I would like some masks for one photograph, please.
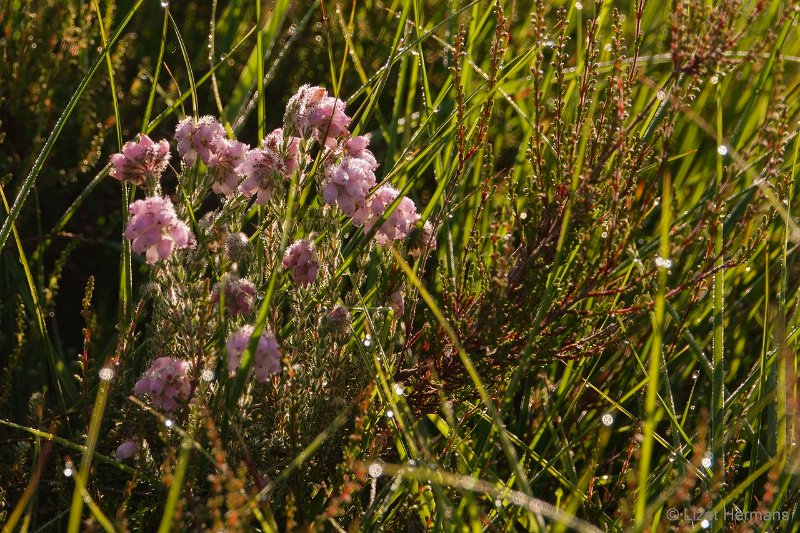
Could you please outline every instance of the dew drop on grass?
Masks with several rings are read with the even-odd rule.
[[[174,424],[174,422],[170,419],[166,419],[164,422],[165,426],[169,428],[171,428]]]
[[[659,256],[660,257],[656,257],[655,261],[655,265],[658,267],[664,268],[668,269],[672,267],[672,262],[671,260],[667,258],[663,258]]]
[[[706,454],[702,459],[701,462],[702,466],[706,468],[711,468],[712,464],[712,457],[710,454]]]
[[[710,527],[710,523],[708,519],[703,519],[700,524],[703,529],[707,529]]]
[[[601,422],[606,426],[611,426],[613,423],[613,416],[608,413],[604,413],[601,418]]]
[[[692,378],[695,380],[697,380],[698,379],[700,375],[700,371],[698,370],[694,370],[692,374]]]
[[[63,473],[64,476],[67,477],[71,477],[73,473],[73,472],[72,468],[68,466],[69,467],[64,468]]]
[[[391,410],[387,410],[386,413],[387,418],[391,418],[390,419],[394,418],[394,412]]]
[[[103,367],[99,372],[99,376],[101,380],[107,381],[111,381],[114,377],[115,373],[114,369],[107,367]]]
[[[727,146],[723,145],[719,145],[717,149],[717,153],[722,156],[724,156],[728,154],[728,150]]]
[[[166,8],[169,6],[169,2],[166,0],[161,0],[160,4],[162,8]]]
[[[717,75],[713,75],[710,79],[710,83],[714,85],[718,84],[719,81],[719,77]]]
[[[368,471],[369,475],[374,479],[381,476],[383,471],[383,466],[379,463],[373,463],[369,466]]]
[[[583,4],[580,2],[576,2],[575,5],[576,10],[580,10],[579,11],[583,9]]]

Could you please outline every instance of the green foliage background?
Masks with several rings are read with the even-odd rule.
[[[382,175],[415,199],[438,229],[438,251],[404,271],[398,254],[370,251],[362,234],[346,239],[343,255],[365,263],[365,307],[382,306],[391,287],[405,280],[407,296],[403,327],[374,327],[375,316],[359,315],[345,351],[354,373],[365,372],[368,384],[339,391],[345,418],[312,421],[298,448],[278,461],[258,435],[245,436],[260,468],[279,479],[273,501],[259,515],[243,447],[230,446],[232,473],[225,491],[247,495],[238,509],[252,527],[306,528],[539,530],[564,527],[639,530],[701,525],[668,519],[667,508],[687,509],[695,517],[712,508],[787,513],[782,530],[798,522],[797,441],[798,227],[796,221],[800,68],[799,4],[780,0],[761,2],[501,2],[502,10],[487,2],[263,2],[258,8],[252,0],[213,2],[106,2],[1,0],[0,10],[0,183],[15,217],[0,209],[0,442],[0,520],[9,520],[16,505],[32,530],[65,529],[76,485],[62,476],[68,454],[75,462],[91,439],[92,406],[104,387],[95,376],[108,357],[126,350],[125,366],[104,419],[96,421],[98,454],[112,455],[115,416],[132,407],[125,396],[148,360],[142,342],[127,333],[149,272],[139,261],[126,270],[120,185],[106,176],[108,156],[141,131],[169,138],[178,119],[193,112],[192,79],[200,114],[214,114],[231,124],[239,138],[252,140],[280,124],[287,99],[303,83],[319,84],[346,99],[359,133],[370,133]],[[190,468],[175,522],[161,520],[170,495],[161,479],[179,465],[180,439],[164,438],[164,467],[143,467],[138,489],[120,490],[133,476],[112,459],[91,471],[88,491],[116,528],[176,527],[209,499],[205,467]],[[386,356],[377,360],[362,346],[367,331]],[[59,437],[38,475],[36,466],[51,435]],[[715,520],[714,529],[745,527],[742,520]],[[82,517],[102,526],[102,513],[89,506]],[[105,61],[103,44],[125,22]],[[383,475],[372,481],[366,469],[379,459]],[[59,119],[84,81],[57,137]],[[209,429],[200,447],[220,447]]]

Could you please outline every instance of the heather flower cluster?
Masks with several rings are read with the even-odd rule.
[[[287,248],[282,264],[282,268],[291,270],[294,282],[300,286],[306,286],[311,284],[316,280],[319,268],[319,262],[315,252],[313,242],[302,239],[297,241]]]
[[[160,357],[155,360],[150,367],[137,382],[134,388],[134,393],[138,395],[147,395],[154,406],[167,412],[173,412],[188,399],[191,390],[191,386],[188,373],[190,367],[187,362],[168,357]]]
[[[285,137],[282,129],[276,129],[267,136],[262,143],[262,147],[250,150],[245,154],[241,163],[237,168],[237,172],[246,177],[239,187],[240,191],[249,197],[255,195],[257,204],[264,205],[269,201],[275,190],[281,190],[283,184],[299,166],[298,156],[299,144],[300,139],[296,137]]]
[[[379,185],[375,172],[380,165],[369,147],[369,137],[349,133],[351,118],[345,113],[345,102],[330,95],[322,88],[304,84],[288,102],[282,127],[273,130],[253,148],[229,136],[229,131],[213,116],[187,117],[178,123],[174,135],[183,170],[193,167],[200,190],[183,190],[178,197],[186,200],[186,193],[202,195],[186,203],[186,210],[210,190],[229,199],[223,200],[221,210],[205,214],[199,226],[204,246],[220,272],[207,301],[226,312],[210,313],[226,331],[227,370],[237,371],[255,327],[240,324],[253,315],[258,283],[267,278],[270,272],[256,271],[247,258],[259,256],[258,268],[263,268],[262,255],[248,253],[251,238],[241,231],[248,198],[262,207],[273,201],[279,208],[284,203],[289,182],[305,188],[314,172],[321,178],[318,184],[323,204],[337,208],[384,247],[407,238],[409,253],[418,258],[422,250],[435,248],[436,242],[430,222],[419,226],[420,216],[413,201],[388,184]],[[129,204],[130,218],[124,231],[134,253],[144,254],[146,262],[152,266],[197,243],[195,237],[168,195],[162,193],[161,178],[169,164],[170,152],[168,140],[153,141],[144,133],[111,157],[113,178],[141,186],[146,196]],[[154,407],[171,413],[187,403],[194,390],[189,378],[189,362],[170,357],[158,357],[136,383],[135,394],[148,397]],[[313,240],[301,237],[283,250],[280,268],[288,273],[296,286],[309,287],[316,283],[322,266]],[[275,335],[266,328],[260,336],[253,357],[252,373],[260,383],[281,371],[282,350]],[[348,308],[337,304],[319,317],[320,330],[336,338],[348,334],[352,318]],[[404,313],[403,290],[395,290],[388,300],[396,314]],[[137,441],[131,440],[121,444],[116,456],[121,459],[132,456],[138,448]],[[176,262],[164,268],[191,268]],[[180,174],[178,187],[187,187]]]
[[[331,148],[336,147],[336,138],[349,133],[347,129],[351,121],[350,117],[345,114],[345,102],[329,96],[324,88],[304,84],[288,102],[284,121],[287,126],[292,128],[302,136],[313,134],[327,146]]]
[[[187,225],[177,217],[173,204],[169,199],[158,196],[154,196],[141,200],[135,201],[128,206],[131,217],[125,231],[125,237],[130,240],[132,250],[137,253],[145,253],[147,264],[153,264],[170,256],[174,249],[181,249],[189,247],[193,244],[193,237]]]
[[[270,376],[280,372],[280,362],[282,355],[276,338],[268,331],[264,330],[260,336],[253,358],[252,371],[258,382],[266,382]],[[228,369],[232,374],[239,367],[243,356],[254,330],[253,325],[244,325],[231,335],[226,344],[228,359]]]
[[[360,209],[364,207],[368,193],[376,184],[376,178],[374,172],[377,168],[378,164],[374,156],[367,148],[369,140],[363,136],[358,136],[345,141],[342,156],[338,163],[328,165],[325,169],[326,181],[323,192],[324,201],[329,205],[337,205],[347,215],[352,217]]]
[[[121,153],[114,154],[111,158],[112,167],[109,174],[121,182],[129,182],[138,186],[143,186],[147,184],[148,179],[158,180],[166,169],[170,160],[169,144],[165,139],[156,143],[144,134],[140,134],[138,142],[130,141],[125,144]]]
[[[249,279],[226,279],[224,282],[224,304],[230,316],[234,318],[241,316],[246,316],[250,314],[256,292],[256,287]],[[216,284],[212,293],[212,303],[218,304],[220,300],[220,284]]]
[[[356,226],[364,226],[365,231],[371,231],[377,220],[384,217],[388,208],[400,194],[397,190],[389,186],[384,186],[374,191],[377,181],[374,172],[378,167],[378,162],[369,148],[369,139],[365,136],[350,136],[347,128],[351,120],[344,112],[344,103],[328,96],[325,89],[303,85],[287,104],[285,121],[302,134],[314,133],[331,152],[326,160],[324,171],[323,198],[327,205],[335,205],[350,218]],[[392,242],[406,238],[420,218],[414,203],[410,198],[403,197],[392,213],[387,216],[375,233],[375,241],[386,247]]]
[[[385,246],[389,245],[391,241],[403,239],[407,237],[420,217],[412,200],[407,197],[402,197],[392,212],[386,216],[384,221],[378,228],[374,237],[377,243]],[[399,195],[399,191],[390,186],[386,185],[380,188],[373,194],[368,203],[357,211],[353,217],[353,221],[358,225],[363,225],[366,232],[370,232],[380,218],[385,216],[388,208],[395,202]]]
[[[197,120],[193,117],[186,117],[177,125],[175,133],[178,153],[187,165],[193,166],[198,158],[207,166],[210,162],[212,157],[218,150],[218,143],[226,137],[225,129],[217,120],[210,116],[204,116]]]

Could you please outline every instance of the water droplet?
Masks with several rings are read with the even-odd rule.
[[[655,260],[655,264],[657,267],[664,268],[668,269],[672,267],[672,262],[670,259],[657,256]]]
[[[265,295],[264,291],[258,291],[256,295],[257,299],[260,300],[264,299]]]
[[[387,410],[386,413],[387,418],[391,418],[390,419],[394,418],[394,412],[391,410]]]
[[[169,1],[167,0],[161,0],[160,3],[161,7],[163,8],[167,8],[169,5]]]
[[[719,82],[719,78],[717,75],[713,75],[710,79],[710,83],[713,85],[715,85]]]
[[[164,422],[165,426],[169,428],[171,428],[174,424],[173,420],[169,419],[166,419]]]
[[[692,378],[695,380],[697,380],[698,379],[700,375],[700,371],[698,370],[694,370],[692,374]]]
[[[367,347],[371,346],[371,336],[370,334],[366,334],[364,339],[363,342],[364,346]]]
[[[614,420],[612,415],[608,413],[606,413],[602,415],[601,420],[602,424],[606,426],[610,426],[613,424],[613,420]]]
[[[580,2],[575,2],[575,6],[576,10],[580,10],[579,11],[583,9],[583,4]]]
[[[525,212],[521,212],[519,216],[521,220],[526,220],[528,216],[529,215]]]
[[[404,390],[402,386],[399,384],[395,384],[394,387],[394,391],[397,395],[401,396],[404,394]]]
[[[727,146],[723,145],[719,145],[717,149],[717,153],[722,156],[724,156],[728,154],[728,150]]]
[[[201,374],[201,379],[207,382],[213,381],[214,379],[214,373],[213,371],[209,369],[205,369]]]
[[[661,101],[665,100],[667,97],[667,95],[665,91],[661,90],[659,90],[656,95],[656,98]]]
[[[72,468],[68,466],[69,467],[64,468],[63,473],[64,476],[67,477],[71,477],[73,474],[73,472]]]
[[[368,469],[369,475],[373,478],[377,478],[381,476],[383,471],[383,466],[379,463],[376,462],[371,464]]]
[[[702,466],[706,468],[711,468],[712,464],[712,458],[711,454],[707,454],[702,458],[701,462]]]
[[[114,378],[115,374],[115,373],[114,369],[108,367],[104,367],[99,371],[99,375],[100,379],[106,381],[110,381]]]
[[[708,519],[703,519],[700,524],[703,529],[707,529],[710,527],[710,523]]]

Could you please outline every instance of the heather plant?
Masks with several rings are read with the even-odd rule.
[[[46,1],[40,10],[9,0],[0,9],[2,79],[14,82],[0,85],[0,197],[0,496],[2,530],[420,531],[793,530],[798,522],[797,345],[798,322],[797,197],[800,69],[797,2],[586,2],[268,2],[237,0],[207,3]],[[62,80],[35,58],[46,51],[65,65]]]

